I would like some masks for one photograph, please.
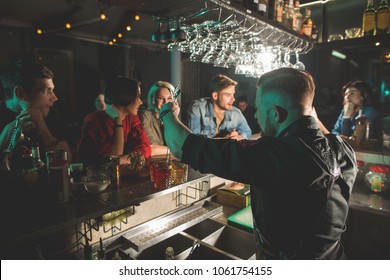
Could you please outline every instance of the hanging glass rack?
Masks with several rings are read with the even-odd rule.
[[[244,11],[241,7],[233,6],[229,1],[215,0],[206,0],[204,8],[186,17],[178,17],[169,21],[168,32],[175,33],[177,38],[167,45],[169,51],[177,50],[181,52],[190,54],[190,60],[194,62],[201,62],[211,64],[217,67],[235,68],[235,73],[253,77],[259,77],[264,73],[282,67],[292,67],[300,69],[304,69],[303,63],[299,61],[299,54],[305,54],[313,48],[313,42],[309,39],[270,20],[254,13],[249,10]],[[295,63],[290,63],[290,54],[295,56]],[[178,35],[178,31],[183,33]]]

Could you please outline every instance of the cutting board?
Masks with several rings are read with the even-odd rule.
[[[230,225],[251,233],[253,232],[253,219],[252,215],[251,206],[247,206],[249,207],[244,208],[232,215],[227,218],[228,225]]]

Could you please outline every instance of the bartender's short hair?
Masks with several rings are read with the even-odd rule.
[[[257,87],[261,89],[261,93],[264,94],[268,92],[275,91],[283,94],[287,94],[290,99],[295,103],[304,106],[311,105],[313,101],[315,92],[315,84],[313,79],[310,73],[304,70],[300,70],[291,68],[281,68],[266,73],[259,78],[257,82]]]
[[[117,105],[122,106],[127,106],[132,103],[136,101],[139,91],[139,85],[138,81],[121,76],[117,76],[112,78],[107,81],[107,85],[105,91],[105,103]]]
[[[174,91],[174,87],[171,83],[164,81],[159,81],[155,83],[154,83],[150,89],[148,93],[148,98],[147,96],[148,105],[147,103],[148,110],[154,111],[158,111],[159,110],[155,108],[155,100],[158,92],[161,88],[165,88],[169,90],[172,95]]]
[[[209,85],[209,93],[216,92],[218,93],[225,88],[232,85],[237,86],[238,83],[225,75],[219,74],[215,76],[214,76],[211,81]]]
[[[25,90],[27,94],[31,91],[34,86],[37,79],[53,79],[54,75],[52,71],[45,66],[36,62],[32,60],[15,60],[6,65],[2,71],[0,78],[2,87],[4,91],[6,100],[12,99],[13,97],[14,89],[17,87],[21,87]]]

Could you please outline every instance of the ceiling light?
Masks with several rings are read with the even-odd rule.
[[[70,29],[71,27],[71,25],[68,21],[65,25],[66,30],[67,29]]]
[[[103,20],[103,21],[108,19],[108,15],[102,11],[100,14],[100,19]]]
[[[131,30],[131,26],[129,25],[127,25],[126,28],[127,31],[130,31]]]
[[[136,21],[140,20],[140,18],[139,14],[136,14],[134,17],[134,18]]]
[[[346,59],[346,55],[342,53],[335,50],[332,50],[331,55],[337,58],[345,60],[343,59]]]

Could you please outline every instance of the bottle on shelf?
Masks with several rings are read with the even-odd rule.
[[[284,6],[282,24],[289,29],[293,29],[293,23],[294,13],[293,0],[287,0],[286,2],[285,0]]]
[[[363,35],[366,36],[374,36],[376,32],[376,18],[375,20],[376,15],[376,11],[373,4],[373,0],[368,0],[367,5],[367,7],[363,14],[363,27],[362,25]]]
[[[256,12],[257,13],[262,16],[267,16],[268,14],[268,0],[253,0],[255,6]]]
[[[300,31],[301,34],[306,36],[310,38],[312,38],[312,34],[313,22],[311,18],[311,12],[310,8],[306,7],[305,13],[305,17],[302,23]]]
[[[316,25],[314,24],[313,23],[312,29],[312,33],[311,37],[314,42],[318,42],[318,33],[319,31]]]
[[[390,11],[390,9],[388,5],[387,0],[382,0],[376,14],[377,14],[376,30],[376,34],[380,35],[389,33]]]
[[[303,17],[300,11],[300,2],[299,0],[295,0],[294,5],[294,11],[293,26],[293,30],[299,33],[302,23]]]
[[[168,260],[175,260],[174,250],[173,247],[167,247],[165,251],[165,259]]]
[[[284,1],[282,0],[275,0],[274,7],[274,16],[273,14],[274,21],[279,22],[277,23],[282,24],[283,15],[283,11]]]

